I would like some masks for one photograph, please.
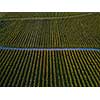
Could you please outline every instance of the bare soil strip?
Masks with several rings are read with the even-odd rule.
[[[32,18],[34,17],[28,18],[0,18],[0,20],[46,20],[59,19],[72,18],[82,17],[94,14],[95,13],[88,13],[86,14],[76,15],[63,17],[36,17]]]
[[[100,49],[98,48],[20,48],[8,47],[0,46],[0,50],[27,50],[40,51],[45,51],[43,50],[50,51],[60,51],[73,50],[73,51],[77,50],[86,51],[100,51]]]

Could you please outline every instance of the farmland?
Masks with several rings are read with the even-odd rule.
[[[100,16],[97,14],[94,14],[86,16],[77,18],[53,19],[47,19],[39,20],[41,19],[36,20],[32,19],[34,20],[2,20],[0,24],[0,45],[6,46],[17,47],[25,47],[32,48],[30,47],[39,48],[51,48],[55,47],[55,48],[59,47],[66,48],[72,47],[70,48],[77,47],[90,47],[99,48],[100,46],[100,25],[99,27],[100,21]]]
[[[0,57],[0,64],[2,65],[0,68],[1,73],[0,76],[1,81],[0,82],[0,86],[48,86],[46,87],[51,86],[99,86],[100,84],[100,52],[90,51],[27,51],[5,50],[1,50]]]
[[[8,86],[14,87],[12,86],[21,87],[29,86],[44,87],[79,87],[92,87],[96,86],[96,87],[100,86],[100,13],[69,13],[61,12],[63,13],[58,12],[54,13],[55,12],[49,13],[51,12],[45,13],[40,12],[30,13],[2,13],[4,12],[0,13],[0,48],[0,62],[0,86],[3,87],[5,86],[10,87]],[[47,50],[46,49],[63,48],[89,48],[93,49],[97,48],[98,50],[99,51],[91,50]],[[19,50],[17,49],[9,49],[10,48],[20,48]],[[28,49],[26,48],[34,48],[32,49],[26,50]],[[42,48],[46,50],[40,50]],[[9,48],[7,49],[3,49],[5,48]]]

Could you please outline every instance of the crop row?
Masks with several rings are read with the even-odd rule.
[[[54,86],[52,87],[58,86],[56,87],[63,86],[68,86],[66,87],[75,86],[100,86],[100,52],[92,51],[70,51],[72,50],[66,51],[29,51],[7,50],[0,50],[0,86],[39,86],[44,87],[44,86],[48,87]]]

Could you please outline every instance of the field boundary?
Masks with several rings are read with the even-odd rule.
[[[35,17],[27,18],[29,17],[25,18],[26,17],[20,18],[0,18],[0,20],[46,20],[59,19],[72,18],[82,17],[94,14],[95,13],[88,13],[86,14],[76,15],[63,17]]]
[[[26,50],[39,51],[45,51],[43,50],[50,51],[64,51],[69,50],[76,51],[74,50],[85,51],[100,51],[100,49],[98,48],[20,48],[8,47],[0,46],[0,50]]]

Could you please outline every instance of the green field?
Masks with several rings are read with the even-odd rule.
[[[99,87],[100,85],[100,51],[90,50],[91,51],[85,50],[84,51],[78,50],[73,50],[51,51],[43,50],[45,51],[37,50],[6,50],[0,49],[0,86],[2,87],[17,86],[21,87],[28,86],[52,87],[83,87],[91,87]],[[100,13],[83,13],[79,12],[75,13],[71,12],[67,13],[67,12],[55,12],[49,13],[51,12],[45,13],[47,12],[41,13],[43,12],[27,13],[29,12],[23,13],[2,13],[4,12],[0,13],[0,46],[16,48],[96,48],[100,49]]]
[[[45,87],[52,86],[94,86],[100,86],[100,52],[90,51],[19,51],[13,50],[15,51],[7,50],[1,50],[0,57],[1,62],[0,64],[2,65],[0,68],[1,73],[0,76],[1,81],[0,82],[0,86],[44,86],[42,87],[47,86]]]
[[[99,14],[97,14],[93,13],[95,14],[79,17],[59,19],[45,19],[39,20],[41,19],[33,20],[35,19],[29,20],[30,19],[26,20],[1,20],[0,23],[0,45],[6,46],[17,47],[21,47],[38,48],[47,48],[62,47],[62,48],[85,47],[100,48],[100,18]]]

